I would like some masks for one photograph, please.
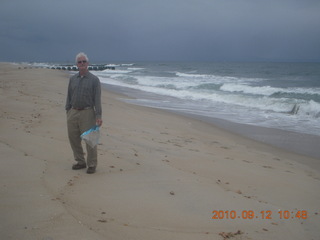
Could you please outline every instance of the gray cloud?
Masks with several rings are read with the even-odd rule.
[[[0,61],[73,61],[75,54],[80,51],[85,51],[93,61],[127,61],[170,60],[205,61],[320,61],[320,0],[310,0],[300,1],[296,0],[268,1],[244,0],[164,0],[160,1],[150,0],[112,0],[108,1],[98,0],[70,0],[66,1],[34,0],[25,1],[19,0],[3,0],[0,6]]]

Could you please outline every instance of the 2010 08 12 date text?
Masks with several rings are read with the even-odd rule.
[[[262,211],[244,210],[240,211],[230,210],[216,210],[212,211],[212,219],[250,219],[272,219],[276,217],[280,219],[307,219],[308,217],[308,212],[305,210],[296,210],[292,211],[286,210],[280,210],[276,212],[274,212],[270,210]]]

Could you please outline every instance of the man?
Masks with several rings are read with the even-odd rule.
[[[71,147],[73,151],[74,158],[77,163],[72,166],[73,171],[85,168],[88,166],[87,173],[90,174],[95,173],[97,165],[97,145],[93,149],[90,145],[86,144],[87,154],[87,163],[85,160],[80,135],[94,126],[102,126],[101,89],[99,78],[89,72],[88,68],[89,62],[87,55],[83,53],[79,53],[76,57],[76,62],[79,72],[71,77],[69,81],[66,104],[68,135]]]

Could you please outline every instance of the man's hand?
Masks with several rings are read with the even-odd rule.
[[[103,122],[102,119],[96,119],[96,125],[100,127],[101,126]]]

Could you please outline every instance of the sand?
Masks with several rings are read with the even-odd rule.
[[[266,145],[223,130],[211,124],[160,110],[129,104],[122,100],[128,97],[104,89],[102,94],[103,114],[104,123],[101,129],[101,142],[98,147],[98,171],[92,175],[86,174],[84,169],[76,171],[72,170],[73,159],[67,136],[66,125],[65,102],[69,73],[57,70],[25,68],[19,65],[0,63],[1,116],[0,121],[1,181],[0,214],[0,239],[38,239],[45,240],[68,239],[108,239],[112,240],[171,239],[179,240],[226,239],[288,239],[292,240],[319,239],[320,233],[320,171],[308,164],[317,160]]]

